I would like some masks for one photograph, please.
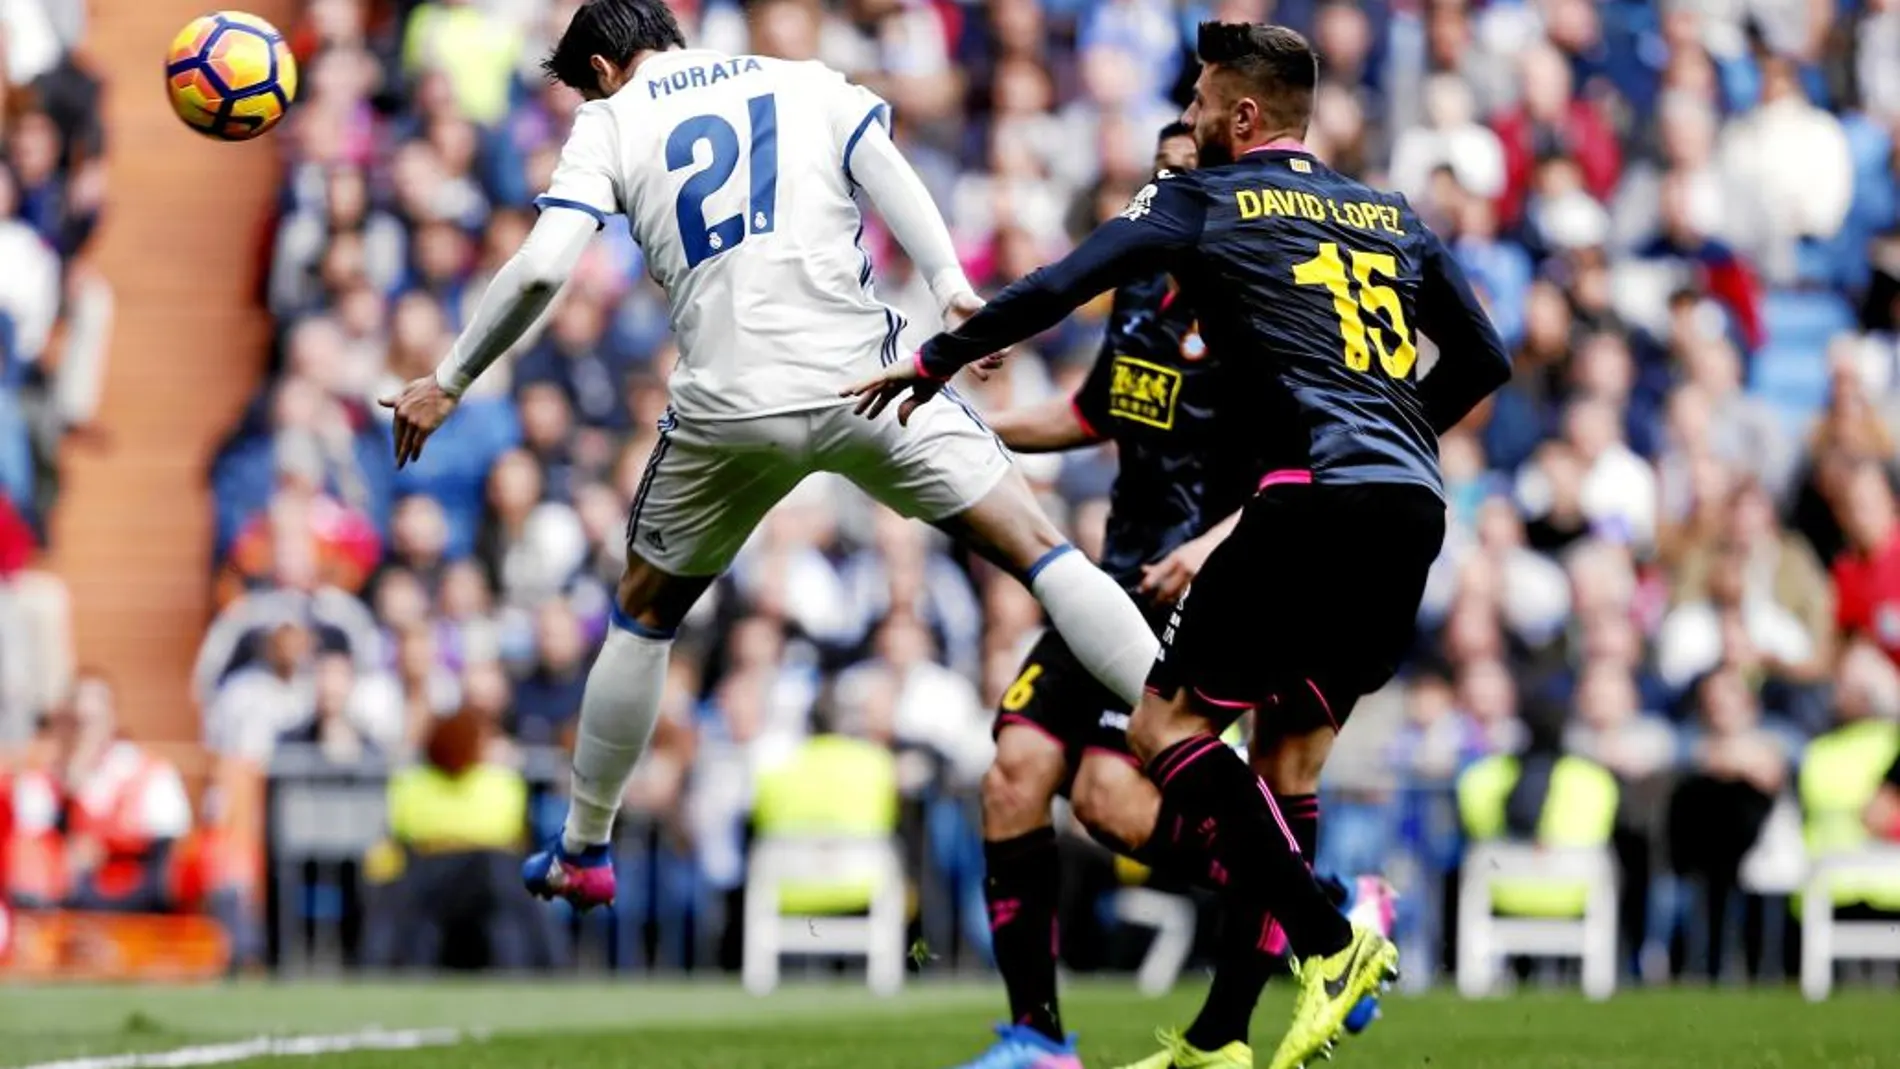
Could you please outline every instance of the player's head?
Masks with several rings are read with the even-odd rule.
[[[1163,127],[1158,136],[1155,157],[1155,170],[1185,171],[1192,170],[1198,165],[1198,146],[1195,140],[1193,127],[1184,122],[1174,122]]]
[[[1268,24],[1205,22],[1199,28],[1197,51],[1204,66],[1194,86],[1194,97],[1184,117],[1194,130],[1203,165],[1226,163],[1248,149],[1278,137],[1303,138],[1310,118],[1317,79],[1317,57],[1304,37],[1289,28]]]
[[[677,21],[664,0],[585,0],[542,67],[547,76],[576,90],[589,100],[609,97],[627,83],[639,59],[649,53],[685,47],[685,39]]]

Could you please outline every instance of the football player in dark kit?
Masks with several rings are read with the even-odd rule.
[[[986,882],[996,961],[1009,995],[1010,1015],[991,1047],[960,1069],[1078,1069],[1074,1035],[1064,1033],[1057,1001],[1054,926],[1060,888],[1051,803],[1058,794],[1069,796],[1076,816],[1102,843],[1181,880],[1213,887],[1212,856],[1196,836],[1153,835],[1162,800],[1126,741],[1130,709],[1087,673],[1053,629],[1038,641],[1000,701],[995,728],[998,753],[983,782]],[[997,414],[988,423],[1007,446],[1020,453],[1055,452],[1113,440],[1119,456],[1100,565],[1128,591],[1160,631],[1178,597],[1233,526],[1263,473],[1248,453],[1220,450],[1223,389],[1220,360],[1203,341],[1193,312],[1165,271],[1156,271],[1117,289],[1100,355],[1075,395]],[[1352,881],[1326,880],[1329,895],[1344,908],[1357,902],[1373,916],[1390,916],[1390,888],[1373,876]],[[1154,164],[1161,173],[1193,170],[1198,156],[1191,126],[1175,122],[1159,134]],[[1253,951],[1263,973],[1284,948],[1277,944]],[[1293,808],[1312,808],[1317,800],[1282,800]]]
[[[1199,30],[1200,75],[1185,120],[1194,126],[1202,170],[1160,177],[1066,257],[1014,284],[958,329],[931,339],[913,360],[851,389],[873,414],[907,391],[899,416],[932,398],[955,370],[1046,329],[1090,297],[1158,269],[1169,270],[1198,314],[1202,335],[1224,363],[1225,406],[1246,406],[1248,418],[1230,448],[1286,467],[1268,473],[1232,535],[1215,550],[1164,631],[1146,696],[1131,718],[1129,741],[1162,794],[1158,828],[1214,826],[1211,851],[1224,872],[1229,944],[1246,941],[1236,918],[1257,919],[1262,943],[1277,921],[1297,958],[1294,1017],[1268,1066],[1295,1069],[1331,1049],[1355,1004],[1397,973],[1398,949],[1378,932],[1351,924],[1336,910],[1308,867],[1315,823],[1283,811],[1274,796],[1311,794],[1335,735],[1359,698],[1387,683],[1411,639],[1427,570],[1443,543],[1445,510],[1436,439],[1509,377],[1509,357],[1456,262],[1400,196],[1374,190],[1327,168],[1302,146],[1317,81],[1317,58],[1301,35],[1278,26],[1208,23]],[[1222,1001],[1229,1034],[1190,1042],[1171,1032],[1142,1069],[1240,1066],[1257,986],[1222,982],[1247,959],[1223,954],[1203,1018]],[[1260,778],[1217,736],[1236,716],[1257,713]],[[1435,341],[1440,357],[1429,375],[1419,373],[1416,330]]]

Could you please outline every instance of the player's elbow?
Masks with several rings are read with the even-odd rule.
[[[550,295],[563,285],[569,273],[569,267],[562,258],[544,251],[525,247],[516,257],[517,279],[524,293],[535,295]]]

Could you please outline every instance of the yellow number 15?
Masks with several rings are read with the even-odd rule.
[[[1322,286],[1330,292],[1339,321],[1346,365],[1353,371],[1369,371],[1371,346],[1377,348],[1381,368],[1392,378],[1407,378],[1418,357],[1397,291],[1374,280],[1376,275],[1389,279],[1397,277],[1396,259],[1388,254],[1349,250],[1344,254],[1351,262],[1351,280],[1338,244],[1329,242],[1320,244],[1317,257],[1294,266],[1294,281],[1300,285]],[[1388,347],[1386,335],[1388,330],[1398,338],[1396,347]],[[1372,330],[1368,330],[1362,311],[1373,315]],[[1353,294],[1353,282],[1357,282],[1357,300]],[[1384,322],[1376,318],[1383,312]]]

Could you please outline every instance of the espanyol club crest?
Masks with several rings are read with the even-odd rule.
[[[1205,357],[1207,350],[1207,346],[1198,329],[1197,320],[1182,337],[1180,345],[1180,352],[1183,358],[1188,361],[1197,361]]]

